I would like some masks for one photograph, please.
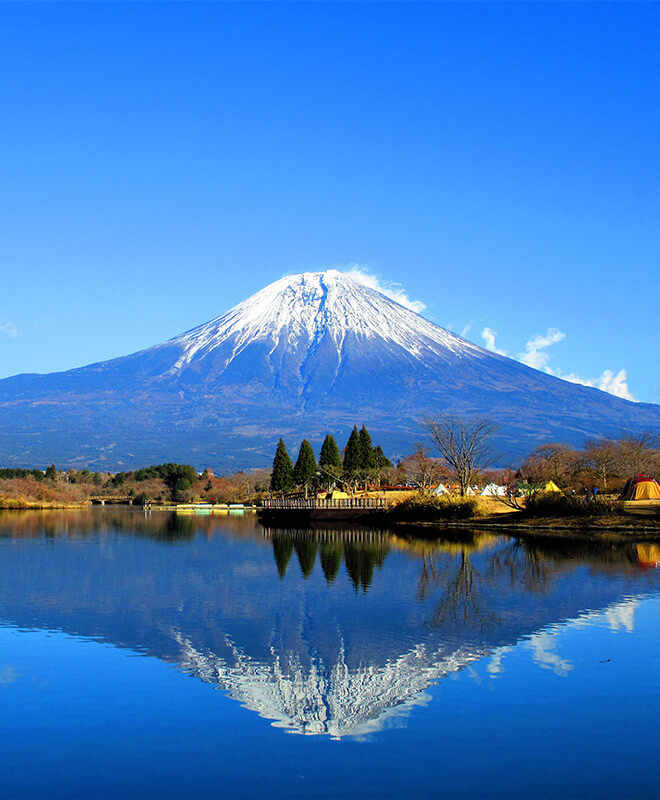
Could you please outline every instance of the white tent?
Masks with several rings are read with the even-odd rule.
[[[482,496],[505,496],[506,492],[506,487],[498,485],[494,483],[490,483],[485,487],[481,493]]]
[[[476,494],[475,490],[472,486],[468,486],[465,493],[467,495],[474,495]]]
[[[434,491],[433,489],[433,494],[438,495],[446,495],[450,494],[450,493],[446,487],[441,483],[440,483]]]

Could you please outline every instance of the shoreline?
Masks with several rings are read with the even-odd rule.
[[[460,520],[397,520],[392,518],[391,512],[380,510],[371,510],[359,514],[324,515],[318,518],[302,510],[263,514],[257,509],[260,522],[267,527],[287,527],[291,525],[313,528],[320,523],[336,522],[342,524],[374,525],[410,533],[414,529],[421,538],[432,538],[448,531],[465,531],[477,529],[518,537],[539,537],[564,539],[628,541],[632,539],[645,540],[660,540],[660,516],[628,514],[611,518],[550,517],[538,518],[525,517],[521,511]],[[0,511],[28,512],[33,511],[74,511],[91,509],[97,507],[92,502],[70,503],[34,503],[10,504],[0,503]],[[176,511],[176,505],[152,505],[151,510]],[[104,507],[139,509],[141,507],[122,504]]]
[[[660,524],[626,524],[619,522],[612,524],[602,524],[575,519],[568,521],[560,518],[528,519],[515,522],[496,522],[491,519],[475,519],[468,521],[426,521],[422,522],[404,521],[393,521],[389,523],[392,528],[403,532],[412,529],[428,531],[428,539],[435,535],[440,536],[443,531],[462,531],[475,529],[517,537],[551,538],[570,540],[605,541],[660,540]]]

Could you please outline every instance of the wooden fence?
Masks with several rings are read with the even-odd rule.
[[[352,498],[324,499],[312,498],[308,499],[300,498],[272,498],[263,500],[263,508],[267,509],[306,510],[353,509],[381,509],[386,507],[386,498],[354,497]]]

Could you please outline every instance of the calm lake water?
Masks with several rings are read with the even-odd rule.
[[[81,512],[0,512],[0,794],[4,798],[207,798],[660,798],[657,758],[660,689],[660,549],[649,545],[594,545],[521,541],[477,532],[431,543],[385,532],[358,530],[264,530],[253,516],[178,517],[165,512],[95,509]]]

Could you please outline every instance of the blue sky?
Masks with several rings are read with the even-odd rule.
[[[65,369],[145,348],[207,321],[285,273],[356,266],[383,284],[398,283],[433,321],[555,373],[604,382],[643,401],[660,402],[658,330],[660,227],[660,5],[654,4],[203,4],[61,4],[0,5],[0,376]]]

